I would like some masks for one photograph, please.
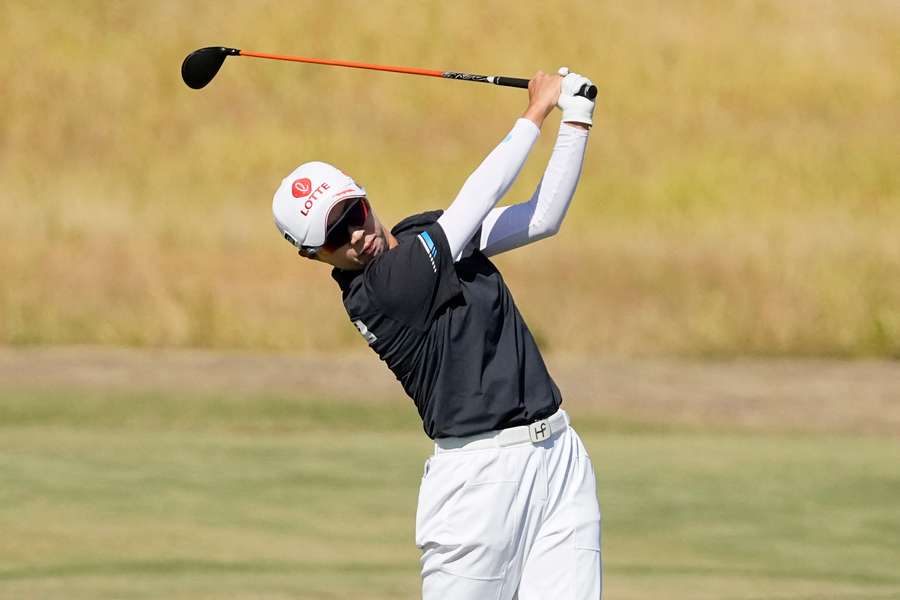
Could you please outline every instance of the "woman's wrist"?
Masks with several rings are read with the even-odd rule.
[[[522,117],[531,121],[540,129],[543,122],[553,109],[553,106],[545,107],[541,106],[538,104],[533,104],[528,106],[528,107],[523,114]]]

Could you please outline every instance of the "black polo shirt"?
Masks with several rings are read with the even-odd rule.
[[[395,225],[392,232],[400,244],[373,260],[362,271],[333,270],[332,275],[341,287],[344,305],[351,320],[379,357],[386,363],[416,405],[426,433],[430,438],[468,435],[530,423],[555,413],[561,402],[560,392],[549,374],[535,342],[498,270],[478,248],[479,231],[468,244],[455,264],[443,231],[437,220],[440,210],[412,216]]]

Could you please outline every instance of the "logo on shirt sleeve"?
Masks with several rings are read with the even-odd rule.
[[[358,319],[353,321],[354,326],[355,325],[359,332],[367,342],[370,345],[376,342],[377,338],[368,328],[361,320]]]
[[[418,237],[429,258],[433,270],[436,274],[437,272],[436,260],[438,256],[438,250],[430,235],[426,232],[422,232]]]

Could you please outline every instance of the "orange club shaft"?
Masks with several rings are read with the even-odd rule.
[[[253,57],[288,61],[336,66],[401,73],[423,75],[437,77],[442,77],[444,72],[437,70],[408,67],[380,65],[360,62],[328,59],[311,58],[279,55],[241,50],[238,55]]]

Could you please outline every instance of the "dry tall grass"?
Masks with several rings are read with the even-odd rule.
[[[179,79],[179,62],[193,48],[219,43],[256,50],[521,76],[565,64],[591,75],[602,90],[582,183],[569,219],[557,238],[498,259],[536,334],[551,349],[615,354],[900,356],[900,4],[894,1],[566,2],[367,3],[344,0],[337,2],[11,2],[0,5],[0,179],[0,344],[84,343],[332,350],[361,346],[324,268],[299,260],[271,226],[270,197],[280,179],[300,162],[317,157],[340,164],[366,185],[384,221],[392,222],[411,212],[446,205],[470,170],[503,134],[525,104],[521,91],[415,77],[233,58],[207,90],[191,91]],[[544,136],[509,200],[529,195],[554,138],[555,122],[547,122]]]

